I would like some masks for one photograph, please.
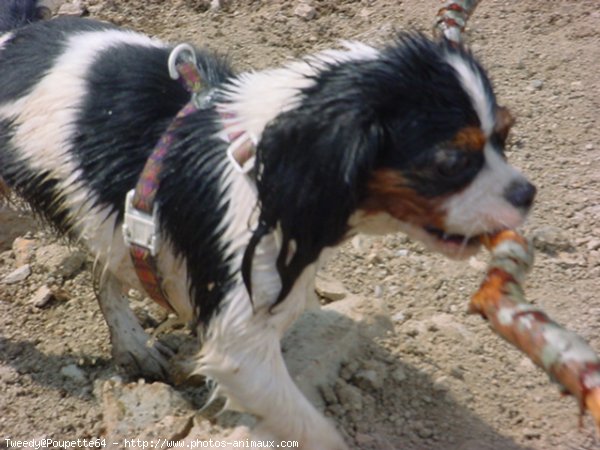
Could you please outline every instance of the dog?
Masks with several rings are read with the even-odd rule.
[[[169,75],[171,45],[130,30],[86,19],[62,18],[36,22],[31,13],[0,19],[0,24],[12,24],[0,37],[0,177],[58,231],[86,247],[104,269],[99,278],[98,301],[109,328],[114,362],[130,372],[152,378],[168,377],[170,349],[151,342],[129,307],[124,287],[145,288],[135,269],[122,224],[128,220],[127,193],[134,189],[150,155],[167,132],[172,139],[160,169],[153,216],[160,242],[153,254],[163,303],[189,325],[202,341],[192,371],[216,382],[215,394],[226,397],[226,407],[257,416],[256,434],[279,440],[298,440],[302,449],[347,449],[338,432],[304,397],[291,379],[281,355],[280,338],[306,307],[308,291],[326,252],[358,233],[404,233],[450,258],[465,258],[477,252],[481,235],[521,225],[533,203],[537,189],[505,159],[504,148],[513,119],[508,110],[498,105],[487,73],[466,49],[443,40],[434,42],[419,34],[402,34],[381,49],[355,42],[268,70],[236,73],[223,57],[194,48],[193,59],[202,86],[196,93],[202,104],[178,116],[193,95]],[[243,146],[252,158],[231,159],[232,148]]]

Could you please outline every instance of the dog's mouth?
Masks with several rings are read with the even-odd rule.
[[[477,252],[481,244],[481,235],[466,236],[466,235],[448,233],[441,229],[431,226],[424,226],[423,228],[428,238],[426,243],[434,250],[444,254],[452,258],[462,259],[471,256]]]
[[[424,229],[427,233],[436,238],[437,240],[447,244],[452,244],[462,246],[467,246],[480,243],[480,235],[472,236],[468,237],[464,235],[456,234],[449,234],[442,230],[441,229],[429,226],[425,226]]]

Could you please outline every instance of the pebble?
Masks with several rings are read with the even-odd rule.
[[[36,3],[38,7],[45,7],[49,9],[52,13],[56,13],[59,9],[65,2],[65,0],[40,0]]]
[[[362,396],[360,390],[356,387],[351,385],[340,379],[338,379],[335,384],[335,391],[339,400],[339,403],[345,406],[351,410],[358,410],[362,409],[363,403]]]
[[[533,90],[541,90],[544,84],[545,83],[541,80],[537,79],[531,81],[530,85]]]
[[[26,264],[21,266],[3,278],[2,281],[3,284],[15,284],[20,282],[28,278],[31,274],[31,268],[29,264]]]
[[[523,430],[523,436],[527,439],[539,439],[541,436],[541,432],[538,430],[527,428]]]
[[[351,239],[351,243],[353,248],[358,252],[363,252],[365,249],[366,243],[365,245],[365,240],[364,236],[359,234]]]
[[[324,385],[320,387],[320,391],[323,398],[328,405],[334,405],[338,403],[338,399],[332,387],[328,385]]]
[[[328,406],[327,411],[331,416],[338,417],[342,417],[347,411],[345,407],[339,404],[333,404]]]
[[[12,250],[15,255],[15,266],[19,267],[24,265],[30,263],[34,254],[35,241],[31,239],[20,238],[16,238],[12,245]]]
[[[341,369],[339,374],[341,378],[347,381],[349,381],[358,370],[359,367],[357,362],[355,361],[351,361],[347,363],[341,368]]]
[[[62,15],[80,17],[84,15],[87,12],[85,8],[79,0],[76,0],[71,3],[66,3],[60,6],[58,10],[58,15]]]
[[[400,383],[406,380],[407,376],[404,369],[401,367],[397,367],[391,374],[392,379]]]
[[[375,439],[371,436],[367,434],[363,433],[356,433],[354,440],[359,448],[365,448],[374,444],[375,443]]]
[[[74,364],[70,364],[61,368],[60,373],[65,377],[78,384],[83,384],[87,382],[87,378],[85,372],[83,371]]]
[[[362,8],[359,12],[359,17],[364,18],[368,18],[371,14],[371,10],[370,10],[367,8]]]
[[[374,287],[374,291],[373,294],[375,298],[380,298],[383,296],[384,290],[382,286],[381,285],[377,285]]]
[[[31,298],[29,301],[30,304],[38,308],[42,308],[50,302],[54,296],[52,292],[48,286],[44,285],[39,288]]]
[[[464,380],[464,370],[457,366],[453,367],[452,367],[450,371],[450,375],[454,378],[460,380]]]
[[[401,311],[392,315],[391,318],[394,322],[397,322],[401,323],[407,320],[407,317],[405,313]]]
[[[347,297],[348,291],[341,282],[325,274],[321,273],[317,275],[315,282],[315,289],[318,295],[330,301],[338,301],[343,299]]]
[[[383,388],[383,378],[381,374],[376,371],[371,369],[372,370],[361,370],[356,373],[353,378],[354,383],[359,387],[364,390],[377,390]]]
[[[312,20],[316,17],[317,13],[316,9],[312,6],[306,3],[300,3],[294,10],[294,14],[299,17],[307,21]]]
[[[5,385],[17,383],[19,379],[19,373],[13,368],[9,366],[0,365],[0,380]]]
[[[588,251],[592,251],[600,249],[600,239],[599,239],[593,238],[595,239],[590,240],[586,245]]]
[[[76,275],[81,269],[85,263],[86,259],[86,255],[82,252],[78,251],[75,251],[63,259],[60,265],[57,269],[57,274],[62,276],[66,279],[70,278]]]
[[[555,253],[559,251],[566,251],[571,249],[572,245],[566,232],[563,230],[555,226],[548,225],[540,227],[533,232],[533,241],[535,248],[541,251],[549,253]]]
[[[449,391],[450,387],[449,380],[447,376],[440,376],[434,380],[434,386],[433,384],[434,389],[435,389],[439,391]]]
[[[421,439],[428,439],[432,438],[434,434],[432,429],[428,426],[422,422],[418,421],[413,424],[413,429]]]
[[[471,267],[478,271],[484,271],[487,267],[487,263],[484,261],[479,260],[479,259],[474,256],[470,257],[468,262]]]

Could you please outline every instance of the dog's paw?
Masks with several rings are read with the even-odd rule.
[[[125,345],[113,345],[112,352],[113,359],[117,366],[127,374],[132,377],[142,377],[148,380],[170,381],[171,377],[170,366],[169,360],[174,356],[172,350],[165,345],[151,339],[128,339]]]
[[[300,436],[294,433],[283,436],[281,430],[277,430],[267,424],[264,420],[259,422],[252,431],[253,438],[262,441],[275,442],[274,448],[289,446],[291,441],[297,442],[297,448],[301,450],[350,450],[340,435],[330,423],[324,419],[319,423],[314,425],[316,427],[305,432]]]

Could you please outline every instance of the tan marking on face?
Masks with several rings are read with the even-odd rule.
[[[500,138],[501,142],[505,142],[507,138],[511,128],[515,124],[515,119],[508,109],[509,108],[499,106],[496,112],[496,120],[494,128],[494,133]]]
[[[374,172],[368,184],[368,197],[360,208],[368,213],[375,214],[383,211],[400,221],[409,223],[419,226],[431,226],[443,228],[445,215],[439,206],[445,198],[437,198],[429,199],[422,196],[409,186],[408,182],[399,171],[391,169],[379,169]]]
[[[486,139],[484,132],[480,128],[471,126],[460,129],[450,142],[450,145],[456,148],[468,151],[483,151],[485,145]]]

